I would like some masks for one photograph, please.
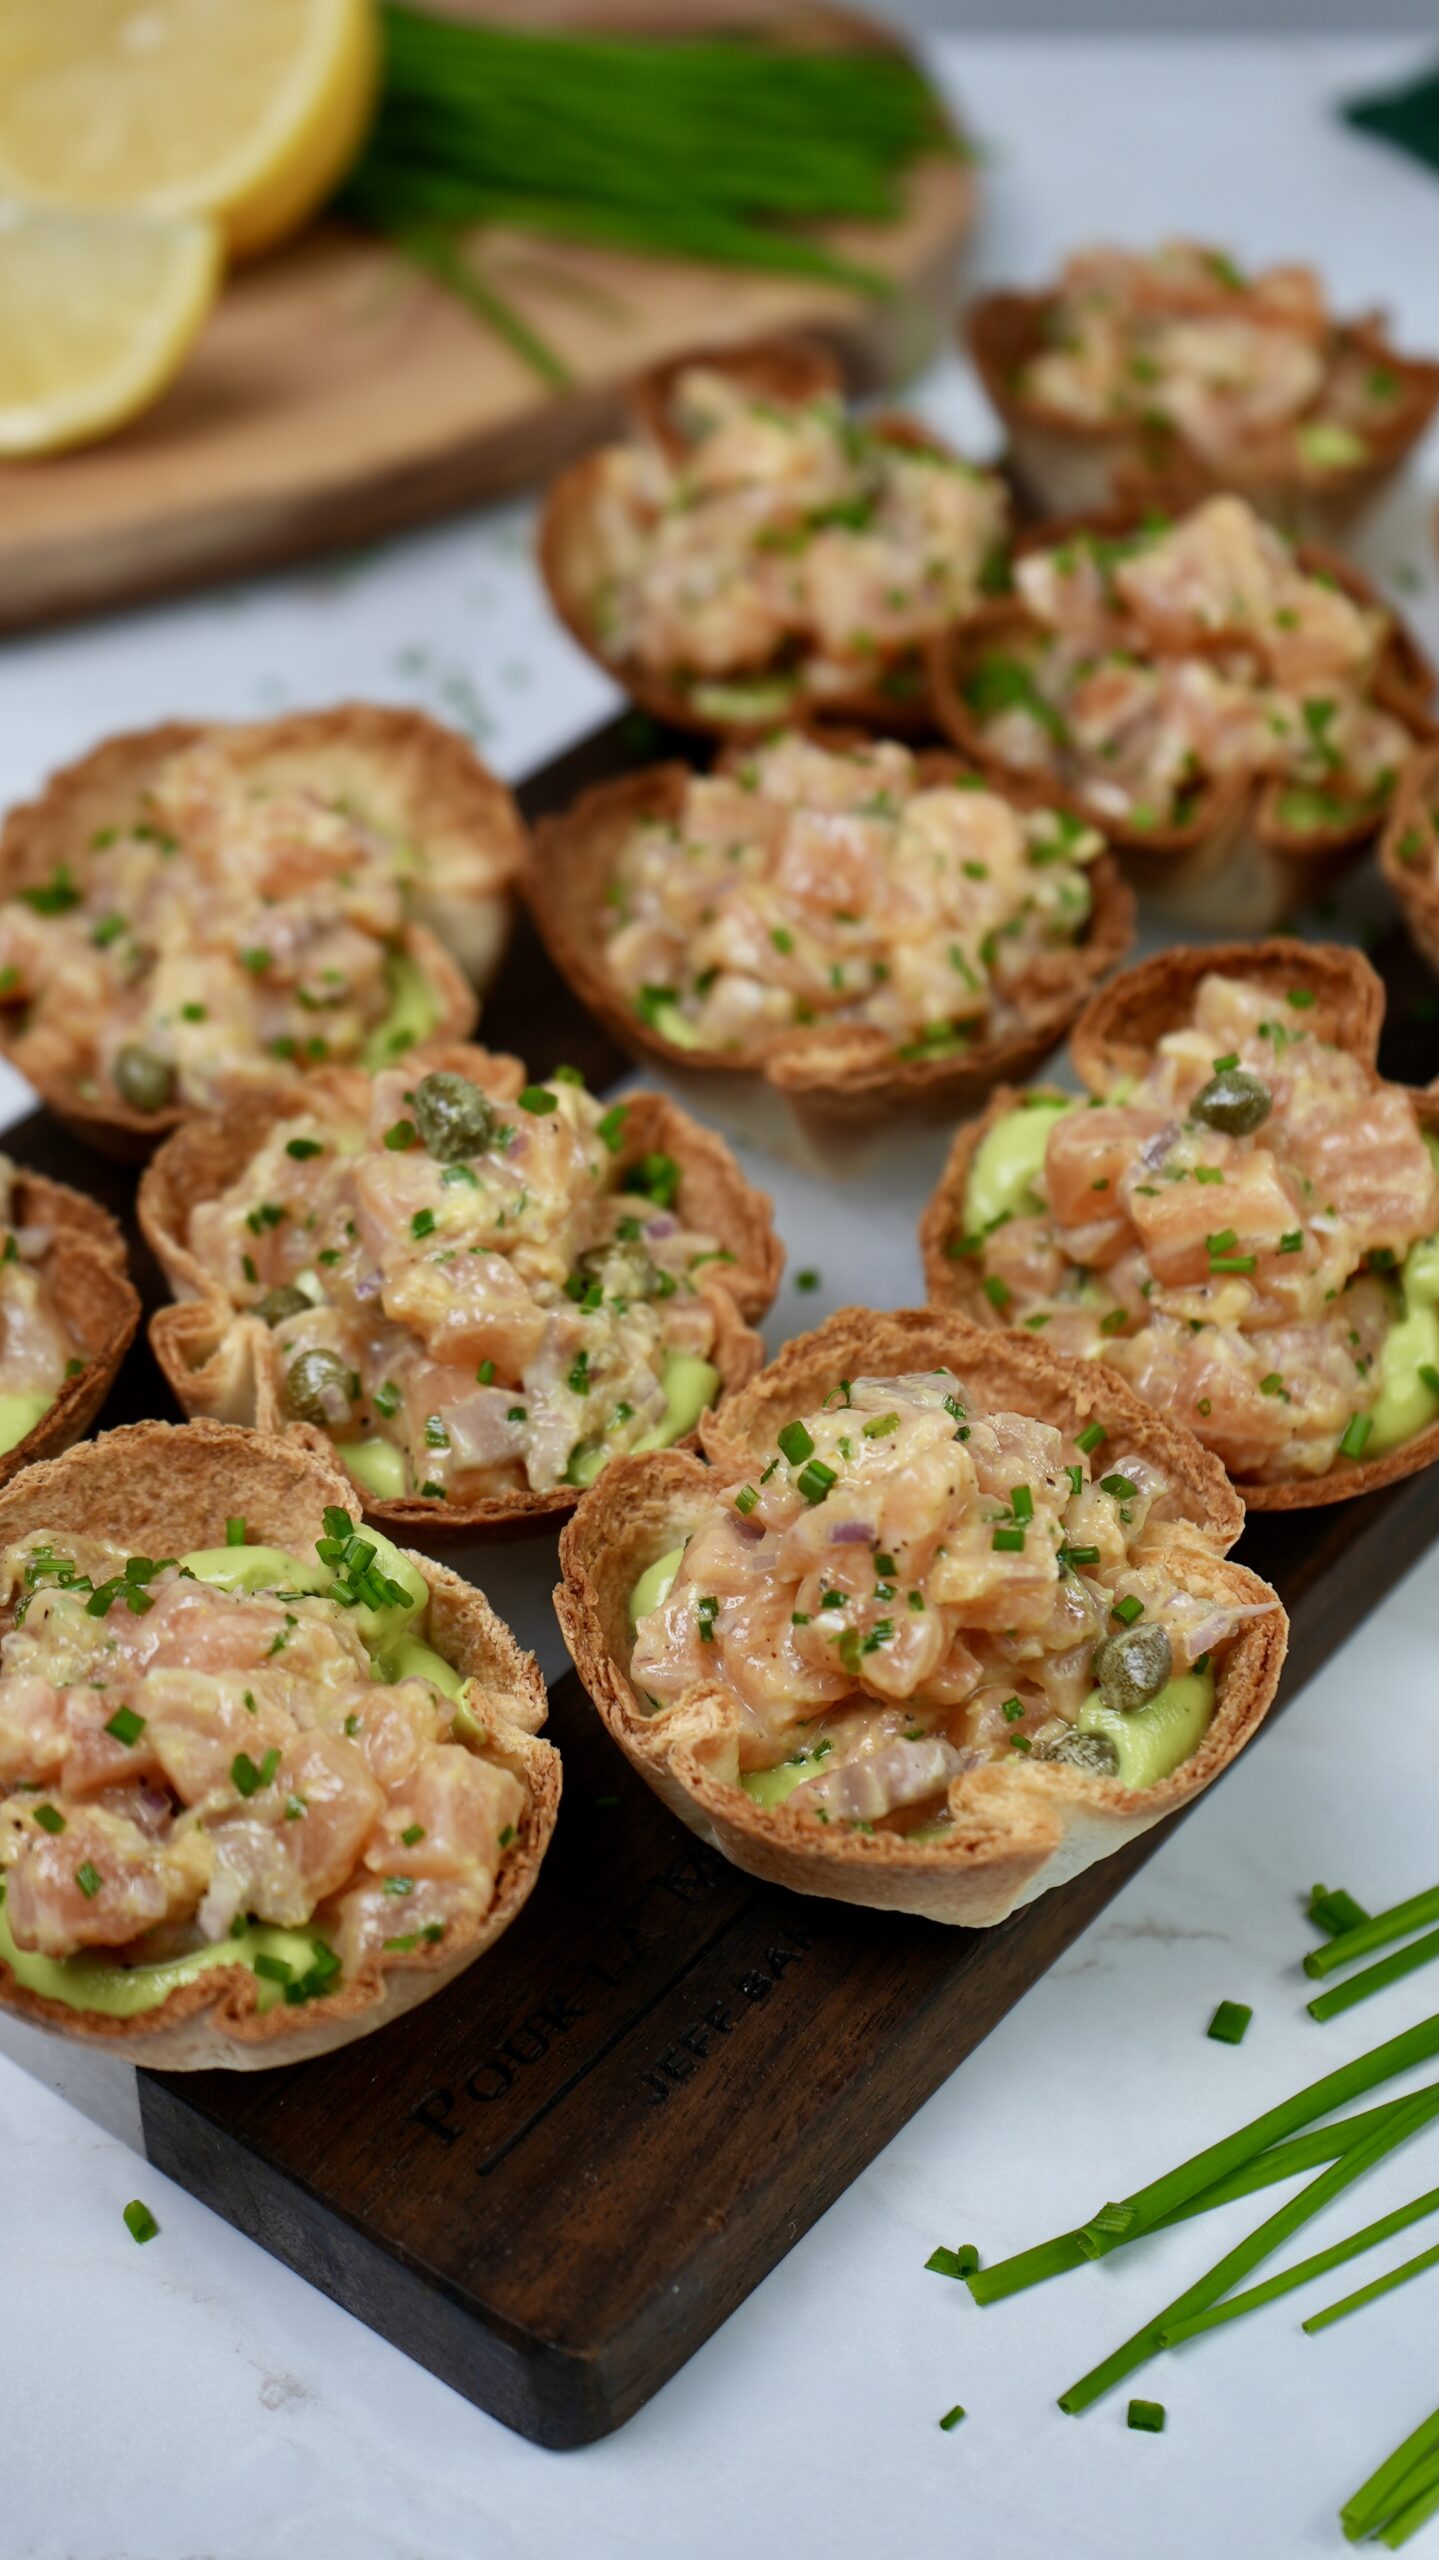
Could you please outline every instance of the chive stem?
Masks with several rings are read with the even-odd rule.
[[[1301,2325],[1306,2334],[1316,2334],[1371,2302],[1400,2287],[1439,2262],[1438,2243],[1310,2316]]]
[[[1439,1922],[1439,1886],[1411,1897],[1336,1935],[1322,1946],[1312,1949],[1304,1958],[1304,1972],[1317,1979],[1433,1922]]]
[[[1171,2348],[1274,2300],[1393,2237],[1439,2208],[1439,2188],[1433,2188],[1418,2198],[1354,2232],[1348,2238],[1314,2254],[1240,2294],[1234,2295],[1166,2331],[1162,2343]],[[1388,2278],[1379,2280],[1378,2290],[1384,2290]],[[1428,2255],[1439,2257],[1439,2248]]]
[[[1339,2512],[1346,2539],[1353,2541],[1369,2538],[1414,2498],[1419,2477],[1439,2455],[1439,2410],[1434,2411],[1405,2439],[1361,2486]]]
[[[1078,2414],[1161,2351],[1165,2335],[1199,2311],[1207,2309],[1347,2187],[1434,2115],[1438,2102],[1431,2098],[1410,2101],[1396,2112],[1395,2120],[1327,2169],[1221,2258],[1207,2273],[1060,2395],[1058,2405],[1069,2414]]]
[[[1439,1930],[1435,1930],[1333,1986],[1307,2004],[1310,2017],[1323,2022],[1382,1990],[1439,1956]]]

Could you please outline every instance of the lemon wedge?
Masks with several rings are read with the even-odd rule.
[[[51,452],[95,438],[122,424],[157,396],[179,367],[211,307],[223,269],[220,235],[211,221],[131,214],[99,214],[0,201],[0,457],[13,458]]]
[[[231,257],[251,256],[297,229],[338,182],[361,143],[377,94],[380,48],[375,0],[0,0],[0,195],[84,207],[211,215],[221,224]]]

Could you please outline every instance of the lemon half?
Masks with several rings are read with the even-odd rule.
[[[220,236],[210,220],[127,214],[96,214],[0,201],[0,458],[24,457],[88,441],[122,424],[156,397],[179,367],[212,305],[224,264]]]
[[[0,0],[0,195],[47,203],[216,217],[232,257],[252,256],[298,227],[336,185],[360,145],[374,104],[379,76],[379,36],[375,0]]]

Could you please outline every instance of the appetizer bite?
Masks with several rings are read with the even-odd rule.
[[[562,1537],[558,1612],[576,1664],[611,1734],[672,1809],[744,1869],[792,1888],[977,1927],[994,1923],[1191,1799],[1237,1754],[1270,1705],[1286,1646],[1286,1620],[1269,1587],[1226,1559],[1244,1515],[1215,1460],[1107,1371],[1057,1359],[1039,1342],[988,1335],[953,1314],[848,1310],[787,1348],[704,1432],[708,1468],[683,1453],[620,1461],[587,1497]]]
[[[810,1123],[877,1120],[921,1103],[944,1108],[1047,1054],[1132,937],[1133,904],[1097,829],[1066,812],[1014,804],[952,757],[846,734],[785,732],[749,749],[733,748],[708,776],[674,763],[597,787],[538,831],[527,891],[551,955],[586,1004],[626,1044],[682,1069],[761,1079]]]
[[[140,1301],[128,1278],[123,1237],[115,1221],[94,1201],[68,1187],[21,1168],[0,1153],[0,1486],[35,1459],[55,1456],[87,1431],[100,1411],[139,1323]]]
[[[1036,538],[1016,561],[1014,601],[994,605],[934,651],[934,691],[944,725],[964,753],[1086,816],[1131,856],[1146,856],[1145,877],[1206,899],[1216,921],[1246,925],[1272,917],[1365,847],[1381,826],[1397,776],[1417,737],[1431,735],[1432,672],[1402,627],[1353,568],[1310,550],[1297,551],[1239,496],[1209,498],[1176,522],[1081,527]]]
[[[1070,1047],[1084,1093],[998,1091],[983,1117],[959,1133],[921,1231],[928,1296],[988,1324],[1030,1332],[1055,1354],[1112,1367],[1216,1454],[1251,1508],[1274,1509],[1340,1501],[1427,1466],[1439,1456],[1439,1105],[1379,1079],[1375,1067],[1384,991],[1367,962],[1353,949],[1278,940],[1167,953],[1119,977],[1080,1017]]]
[[[540,563],[554,605],[578,642],[657,717],[711,732],[753,733],[815,711],[899,728],[925,722],[924,643],[969,612],[1004,564],[1007,496],[998,477],[964,462],[913,420],[891,416],[856,418],[846,410],[834,359],[807,341],[772,341],[740,349],[698,351],[640,380],[631,393],[635,440],[587,455],[552,485],[540,528]]]
[[[462,739],[416,712],[353,705],[246,726],[173,724],[113,739],[53,777],[38,801],[13,810],[0,837],[0,1046],[62,1118],[109,1151],[135,1158],[183,1118],[326,1064],[384,1066],[426,1039],[463,1037],[477,1018],[474,984],[486,985],[500,959],[524,840],[511,799]]]
[[[764,1353],[748,1322],[770,1304],[783,1262],[765,1198],[746,1183],[726,1145],[661,1096],[634,1092],[605,1107],[569,1069],[532,1083],[517,1060],[458,1045],[374,1077],[335,1069],[176,1132],[145,1172],[138,1201],[141,1225],[179,1301],[152,1319],[155,1355],[184,1411],[300,1433],[344,1465],[372,1517],[439,1532],[523,1525],[568,1507],[614,1454],[683,1440],[709,1405],[752,1375]]]
[[[1439,973],[1439,746],[1429,745],[1410,758],[1398,787],[1380,846],[1380,865],[1398,904],[1410,936],[1433,970]]]
[[[560,1786],[559,1756],[536,1736],[547,1707],[539,1670],[474,1588],[440,1566],[355,1530],[345,1478],[311,1450],[217,1425],[146,1423],[105,1435],[27,1473],[0,1494],[0,2004],[58,2034],[105,2042],[159,2068],[257,2068],[296,2061],[351,2041],[431,1995],[493,1944],[528,1897],[553,1827]]]

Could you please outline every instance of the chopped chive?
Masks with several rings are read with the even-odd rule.
[[[1226,2000],[1217,2006],[1206,2031],[1209,2038],[1231,2045],[1237,2045],[1242,2042],[1252,2019],[1252,2008],[1248,2005]]]
[[[1355,1414],[1350,1420],[1338,1444],[1338,1452],[1356,1461],[1361,1457],[1372,1431],[1372,1416],[1368,1414]]]
[[[758,1493],[753,1486],[746,1484],[737,1491],[734,1498],[734,1507],[742,1516],[746,1516],[754,1510],[758,1501]]]
[[[143,2245],[158,2235],[160,2227],[152,2212],[140,2199],[131,2200],[124,2208],[122,2218],[133,2240],[138,2244]]]
[[[476,1375],[477,1384],[488,1385],[493,1382],[495,1374],[495,1363],[493,1359],[485,1359],[478,1364]]]
[[[410,1224],[410,1231],[413,1240],[418,1241],[422,1240],[434,1232],[436,1224],[435,1212],[427,1207],[413,1213]]]
[[[230,1516],[226,1521],[225,1544],[229,1547],[241,1547],[247,1543],[247,1525],[245,1519],[239,1516]]]
[[[532,1084],[525,1087],[517,1097],[519,1107],[534,1116],[548,1116],[558,1108],[558,1096],[542,1084]]]
[[[898,1427],[900,1416],[896,1413],[887,1413],[873,1418],[862,1426],[862,1436],[872,1439],[885,1438]]]
[[[951,2432],[965,2419],[966,2412],[962,2405],[956,2403],[938,2422],[941,2431]]]
[[[1126,2420],[1127,2427],[1132,2431],[1163,2433],[1166,2422],[1166,2412],[1164,2404],[1132,2397],[1128,2404]]]
[[[796,1272],[794,1283],[796,1289],[803,1293],[812,1293],[821,1286],[821,1275],[816,1269],[808,1268]]]
[[[294,1968],[286,1959],[275,1957],[263,1951],[256,1954],[253,1960],[253,1969],[258,1977],[283,1984],[292,1979]]]
[[[1112,1473],[1100,1479],[1101,1489],[1108,1493],[1118,1501],[1125,1501],[1135,1498],[1139,1488],[1129,1479],[1120,1473]]]
[[[836,1470],[814,1457],[803,1467],[796,1479],[796,1486],[807,1503],[815,1504],[823,1500],[837,1479]]]
[[[67,1828],[66,1818],[54,1804],[47,1802],[34,1807],[33,1819],[40,1828],[51,1836],[56,1836]]]
[[[1033,1519],[1033,1492],[1027,1483],[1011,1488],[1011,1509],[1015,1522],[1028,1523]]]
[[[791,1464],[798,1465],[813,1455],[815,1444],[803,1422],[795,1420],[784,1426],[777,1435],[778,1445],[782,1454]]]
[[[1410,2203],[1368,2224],[1348,2236],[1241,2293],[1232,2295],[1166,2332],[1165,2345],[1174,2346],[1270,2302],[1379,2245],[1439,2209],[1439,2187],[1433,2188]],[[1325,2325],[1327,2315],[1319,2314],[1319,2325]]]
[[[937,2247],[925,2262],[925,2269],[945,2276],[963,2280],[979,2267],[979,2253],[973,2246],[966,2244],[956,2251],[944,2246]]]
[[[76,1871],[75,1880],[86,1899],[93,1899],[102,1889],[102,1877],[91,1861],[87,1860]]]
[[[1112,1605],[1110,1614],[1126,1626],[1133,1625],[1144,1612],[1144,1602],[1135,1595],[1126,1595]]]
[[[1100,1563],[1100,1549],[1094,1545],[1079,1545],[1061,1544],[1057,1550],[1057,1558],[1062,1569],[1076,1569],[1081,1566],[1090,1566]]]
[[[1303,1230],[1286,1231],[1281,1235],[1278,1246],[1279,1254],[1289,1254],[1301,1251],[1303,1244]]]
[[[1310,1920],[1332,1937],[1367,1923],[1372,1915],[1344,1889],[1331,1890],[1321,1884],[1312,1887],[1307,1913]]]
[[[1002,1703],[1001,1712],[1007,1722],[1013,1722],[1022,1718],[1025,1712],[1023,1704],[1018,1697],[1012,1696]]]
[[[1025,1550],[1026,1530],[1021,1526],[1011,1527],[1001,1526],[994,1530],[992,1538],[992,1551],[1000,1553],[1017,1553]]]
[[[1314,994],[1310,989],[1297,988],[1286,991],[1286,1000],[1293,1009],[1308,1009],[1314,1006],[1316,999]]]
[[[1339,1931],[1326,1946],[1312,1950],[1304,1959],[1304,1971],[1312,1977],[1322,1976],[1422,1927],[1427,1922],[1439,1920],[1439,1886],[1413,1896],[1371,1917],[1347,1896],[1324,1896],[1325,1905],[1341,1901],[1349,1905],[1356,1916],[1352,1922],[1341,1923]],[[1313,1900],[1310,1917],[1318,1916]]]
[[[407,1826],[400,1835],[403,1846],[413,1846],[425,1837],[425,1827],[416,1821]]]
[[[1092,1453],[1108,1437],[1106,1429],[1097,1423],[1091,1423],[1085,1430],[1076,1435],[1075,1445],[1086,1454]]]
[[[1439,2111],[1439,2099],[1411,2100],[1365,2142],[1335,2162],[1222,2257],[1213,2268],[1059,2396],[1059,2406],[1070,2414],[1079,2414],[1131,2372],[1157,2354],[1169,2332],[1235,2289],[1243,2278],[1341,2192]]]
[[[146,1728],[146,1719],[128,1707],[122,1705],[105,1724],[104,1730],[128,1748],[133,1748]]]

